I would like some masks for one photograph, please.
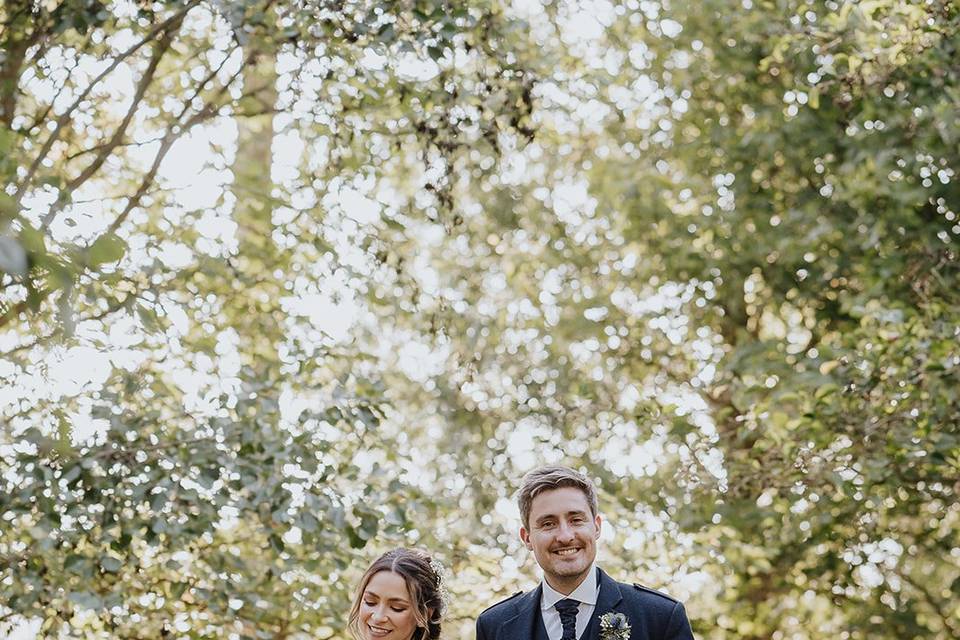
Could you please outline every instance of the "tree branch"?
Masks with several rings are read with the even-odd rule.
[[[185,101],[183,107],[177,117],[176,122],[169,127],[158,152],[150,169],[144,177],[138,190],[130,199],[124,209],[108,228],[106,233],[115,233],[127,218],[132,210],[138,206],[140,201],[153,182],[164,158],[177,139],[198,124],[215,116],[224,105],[215,102],[224,95],[242,73],[247,64],[251,63],[259,53],[256,49],[248,55],[238,71],[233,74],[228,81],[224,83],[214,95],[214,99],[193,115],[181,126],[177,123],[191,108],[192,98]],[[213,71],[207,78],[217,75]],[[199,86],[193,97],[199,94]]]
[[[132,449],[125,449],[121,448],[113,449],[104,449],[87,457],[97,459],[108,459],[114,457],[126,455],[131,456],[139,452],[149,452],[207,443],[217,444],[216,438],[212,436],[203,437],[169,442]]]
[[[67,156],[65,160],[70,161],[91,153],[98,153],[112,143],[109,141],[104,143],[81,150]],[[163,136],[159,136],[138,142],[126,142],[113,145],[115,148],[138,147],[149,145],[163,140]],[[84,202],[91,202],[90,199],[85,201],[72,201],[73,204]],[[104,200],[110,198],[103,198],[97,200]]]
[[[41,27],[37,26],[28,34],[18,34],[17,30],[13,28],[13,23],[21,17],[21,13],[29,11],[32,3],[28,2],[19,2],[20,6],[10,21],[9,27],[4,30],[3,53],[2,66],[0,66],[0,121],[8,130],[11,128],[16,108],[18,89],[18,81],[27,50],[39,39],[43,32]]]
[[[28,305],[27,301],[23,300],[15,305],[0,316],[0,327],[2,327],[27,309]]]
[[[108,142],[101,149],[94,160],[75,178],[67,184],[67,190],[73,191],[94,174],[121,141],[155,75],[160,62],[172,44],[173,31],[165,31],[158,41],[150,61],[139,82],[132,102],[123,119]]]
[[[113,313],[122,309],[128,305],[132,299],[136,299],[136,293],[130,295],[122,301],[109,305],[107,309],[95,314],[77,319],[77,324],[89,321],[101,320]],[[61,331],[59,328],[45,335],[36,337],[30,341],[3,352],[3,357],[9,357],[14,354],[24,350],[29,349],[58,335]]]
[[[46,121],[55,104],[59,98],[68,87],[69,83],[65,81],[60,83],[59,87],[44,109],[35,117],[29,126],[23,128],[23,130],[28,132],[40,126],[41,123]],[[79,57],[73,61],[73,65],[66,69],[66,75],[67,77],[74,72],[79,65]],[[49,74],[45,77],[49,78]]]
[[[120,54],[112,63],[93,80],[58,119],[54,130],[47,139],[22,180],[18,184],[16,190],[16,202],[20,202],[26,193],[27,189],[40,165],[50,151],[53,145],[60,137],[63,130],[70,121],[74,112],[100,82],[109,75],[124,61],[144,46],[169,29],[177,29],[184,18],[190,10],[199,4],[200,0],[191,0],[183,8],[155,27],[139,42]]]
[[[898,569],[894,571],[898,576],[921,594],[925,603],[933,609],[940,618],[945,627],[950,630],[952,637],[960,637],[960,625],[957,625],[953,620],[948,603],[942,601],[934,595],[928,587],[913,579],[903,571]]]
[[[148,66],[140,80],[131,105],[109,141],[99,146],[96,158],[77,176],[66,185],[65,189],[66,193],[72,193],[97,172],[106,160],[120,143],[142,100],[148,87],[152,82],[160,62],[165,53],[169,50],[172,40],[172,32],[164,32],[160,39]],[[70,200],[62,198],[54,205],[50,209],[41,221],[40,230],[45,232],[58,213],[66,207]]]

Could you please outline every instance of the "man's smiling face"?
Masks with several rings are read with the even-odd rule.
[[[593,516],[586,497],[582,491],[573,487],[561,487],[540,492],[532,499],[528,527],[520,528],[520,536],[527,548],[533,551],[537,562],[543,570],[548,584],[560,593],[569,594],[583,581],[596,557],[596,541],[600,535],[601,520],[599,515]]]

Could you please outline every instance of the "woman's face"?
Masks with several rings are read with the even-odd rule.
[[[392,571],[384,570],[372,575],[362,595],[359,613],[360,628],[365,640],[410,640],[416,629],[414,609],[405,580],[401,575]]]

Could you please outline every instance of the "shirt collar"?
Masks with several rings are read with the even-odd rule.
[[[561,594],[552,588],[545,579],[541,581],[542,586],[541,609],[546,610],[550,609],[559,601],[567,598],[576,600],[589,605],[596,605],[598,597],[597,569],[594,563],[584,579],[572,593],[568,595]]]

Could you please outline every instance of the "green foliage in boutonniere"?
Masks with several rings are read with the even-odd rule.
[[[607,612],[600,617],[600,636],[601,640],[629,640],[631,627],[627,620],[626,616],[622,613]]]

